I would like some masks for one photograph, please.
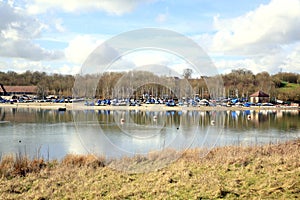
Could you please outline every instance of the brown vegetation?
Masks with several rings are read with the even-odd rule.
[[[225,90],[223,91],[225,97],[247,97],[255,91],[261,90],[269,94],[271,98],[275,98],[287,101],[300,101],[300,75],[296,73],[289,73],[283,72],[271,75],[267,72],[261,72],[257,74],[253,74],[250,70],[244,69],[236,69],[229,73],[221,75],[224,81]],[[38,95],[43,95],[52,94],[62,96],[72,96],[73,92],[75,77],[71,75],[47,74],[44,72],[35,72],[27,71],[24,73],[20,74],[10,71],[6,73],[0,71],[0,79],[2,84],[7,86],[24,85],[34,85],[38,87]],[[105,72],[104,74],[94,75],[87,75],[82,79],[89,80],[85,82],[96,80],[98,81],[98,86],[96,90],[96,96],[99,98],[112,98],[114,93],[113,89],[120,80],[121,77],[127,77],[126,72]],[[205,79],[210,77],[201,77],[194,79],[191,78],[193,72],[186,69],[181,77],[177,78],[187,78],[195,93],[199,94],[201,98],[209,98],[209,93],[206,84]],[[136,92],[141,93],[145,92],[154,95],[161,95],[166,93],[170,88],[166,88],[165,84],[159,85],[161,84],[150,84],[141,86]],[[134,76],[128,76],[134,78],[139,77],[139,80],[154,79],[158,77],[150,72],[144,72],[136,71]],[[294,84],[299,87],[294,87],[290,90],[285,90],[287,83]],[[180,84],[171,89],[177,90]],[[119,92],[123,91],[121,87]],[[118,83],[122,85],[124,83]],[[85,86],[83,89],[86,90]]]
[[[105,161],[105,159],[92,156],[68,155],[60,162],[56,161],[30,160],[24,157],[18,158],[11,156],[3,157],[0,166],[0,199],[216,199],[220,198],[237,199],[296,199],[300,197],[300,140],[278,144],[271,144],[263,146],[250,147],[232,146],[215,148],[207,154],[206,150],[193,149],[186,151],[176,160],[163,168],[145,173],[131,173],[115,170],[114,166],[123,162],[129,162],[135,164],[155,162],[159,154],[153,154],[146,157],[124,158],[122,162],[118,160]]]
[[[200,98],[209,98],[209,93],[206,82],[210,77],[191,78],[190,72],[184,72],[183,77],[164,77],[166,76],[159,77],[149,72],[138,71],[131,75],[124,72],[122,73],[105,73],[96,77],[89,75],[87,75],[86,79],[91,81],[96,79],[99,80],[98,86],[96,92],[96,96],[100,98],[110,98],[116,95],[116,91],[112,91],[118,82],[122,87],[118,89],[120,93],[116,96],[129,93],[134,97],[138,97],[145,93],[155,96],[162,96],[163,94],[167,94],[171,91],[177,94],[185,93],[184,95],[190,94],[188,89],[190,86],[194,93],[199,94]],[[295,73],[279,73],[271,76],[268,72],[261,72],[254,75],[252,71],[244,69],[237,69],[227,74],[223,74],[222,78],[224,82],[224,87],[223,96],[232,98],[239,97],[249,97],[249,95],[259,90],[263,91],[269,94],[272,100],[279,99],[285,101],[300,101],[300,75]],[[127,82],[130,80],[136,84],[140,81],[149,83],[145,85],[140,83],[141,87],[137,88],[134,92],[129,91],[131,83]],[[296,85],[291,90],[286,90],[287,83]],[[150,80],[154,81],[157,84],[153,84]],[[184,78],[188,78],[188,83]],[[124,81],[120,84],[120,80]],[[87,88],[83,88],[85,92]],[[163,80],[163,84],[162,82],[158,80]],[[173,78],[175,80],[169,80]]]

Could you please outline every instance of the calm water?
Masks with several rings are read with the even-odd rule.
[[[300,138],[300,111],[294,111],[202,111],[184,111],[178,112],[174,111],[162,112],[122,111],[73,111],[59,112],[54,110],[32,109],[0,108],[0,155],[21,152],[31,156],[40,156],[51,159],[60,159],[68,153],[89,153],[102,154],[110,157],[131,156],[135,154],[144,154],[154,150],[160,150],[168,148],[185,149],[192,147],[201,147],[212,148],[216,146],[231,145],[255,145],[273,142],[274,143],[282,141]]]

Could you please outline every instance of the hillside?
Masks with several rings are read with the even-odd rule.
[[[294,83],[289,83],[284,81],[283,80],[281,84],[282,86],[278,88],[276,88],[278,95],[278,99],[281,99],[285,101],[293,100],[296,101],[300,101],[300,84]]]

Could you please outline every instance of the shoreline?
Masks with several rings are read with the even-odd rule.
[[[200,106],[196,107],[190,106],[191,107],[183,106],[179,106],[169,107],[165,105],[159,104],[160,105],[154,104],[143,104],[140,106],[113,106],[109,105],[103,106],[86,106],[81,103],[24,103],[15,103],[13,104],[0,104],[0,108],[21,108],[42,109],[46,109],[57,110],[63,108],[67,110],[129,110],[152,111],[225,111],[254,110],[258,111],[261,110],[299,110],[300,112],[300,107],[284,106],[256,106],[246,107],[238,106],[226,107],[218,106],[214,107],[208,106]]]

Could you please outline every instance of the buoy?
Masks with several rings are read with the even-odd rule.
[[[125,119],[123,118],[122,117],[120,121],[122,125],[123,124],[125,123]]]
[[[251,119],[251,115],[247,115],[247,119],[250,120]]]
[[[214,126],[215,124],[215,120],[211,120],[211,125]]]
[[[157,119],[157,118],[156,114],[154,117],[153,115],[153,119]]]

